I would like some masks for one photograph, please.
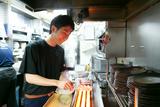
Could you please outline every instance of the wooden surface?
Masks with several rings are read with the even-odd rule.
[[[54,93],[48,100],[44,105],[43,107],[70,107],[71,103],[71,102],[68,104],[64,104],[60,102],[59,97],[60,99],[60,94]],[[72,98],[71,97],[71,99],[72,99]]]

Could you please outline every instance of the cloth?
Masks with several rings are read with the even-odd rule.
[[[32,99],[29,99],[25,98],[24,101],[24,107],[43,107],[43,106],[46,102],[48,100],[49,96],[44,96],[44,97]]]
[[[4,104],[7,104],[7,107],[17,107],[16,96],[16,89],[15,91],[16,87],[16,71],[11,67],[0,67],[0,86],[1,84],[0,91],[0,107]]]
[[[53,79],[59,79],[61,72],[62,70],[63,72],[64,60],[64,52],[63,48],[57,45],[54,47],[49,46],[46,42],[45,40],[41,40],[37,41],[26,46],[25,52],[20,68],[19,72],[25,74],[23,73],[37,74],[46,78]],[[45,94],[50,92],[55,91],[56,87],[50,86],[41,86],[30,84],[25,81],[24,84],[24,93],[32,95],[38,95]]]
[[[13,56],[11,48],[8,46],[6,45],[8,44],[2,43],[4,44],[0,43],[0,67],[11,67],[13,65],[14,61],[13,60]]]

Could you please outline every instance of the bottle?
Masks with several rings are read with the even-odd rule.
[[[90,72],[91,68],[90,69],[90,64],[87,64],[85,67],[85,71],[88,72]]]

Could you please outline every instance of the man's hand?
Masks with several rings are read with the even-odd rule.
[[[72,91],[74,87],[72,82],[70,81],[59,81],[58,84],[58,88],[65,89],[70,89],[68,90]]]

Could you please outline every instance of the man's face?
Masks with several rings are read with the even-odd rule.
[[[61,45],[64,41],[68,39],[69,36],[73,30],[70,26],[63,26],[65,27],[61,27],[61,28],[56,30],[55,33],[56,43],[59,45]]]

